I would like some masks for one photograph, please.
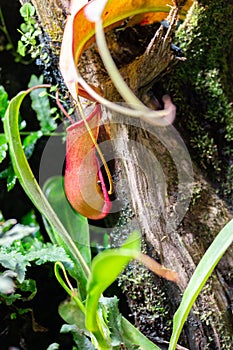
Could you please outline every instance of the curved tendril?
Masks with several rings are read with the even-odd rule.
[[[91,129],[90,128],[88,122],[86,121],[86,117],[81,103],[80,100],[79,95],[77,98],[77,102],[76,102],[81,116],[84,122],[86,128],[99,155],[101,159],[103,164],[108,178],[109,186],[108,194],[112,194],[113,192],[113,183],[111,174],[108,166],[101,150],[98,145],[94,136]]]
[[[133,92],[128,86],[125,81],[122,77],[115,63],[112,58],[111,54],[107,46],[102,20],[100,18],[95,24],[95,30],[96,42],[100,56],[109,75],[116,88],[120,94],[125,100],[128,104],[136,109],[143,110],[147,111],[148,109],[136,96]]]
[[[79,84],[85,89],[87,93],[100,103],[116,112],[129,116],[140,118],[152,124],[160,126],[165,126],[170,124],[169,117],[171,111],[166,109],[157,111],[151,110],[140,101],[128,86],[122,77],[118,69],[113,60],[110,52],[107,46],[102,20],[101,16],[103,11],[106,4],[102,6],[102,10],[97,13],[94,10],[94,18],[93,16],[93,12],[89,20],[95,22],[96,42],[101,58],[110,77],[113,83],[120,94],[129,105],[131,108],[125,107],[110,101],[101,96],[89,86],[80,74],[76,64],[76,77]],[[168,120],[164,119],[168,115]]]
[[[148,109],[148,111],[146,111],[146,118],[145,115],[145,111],[132,109],[123,106],[119,104],[117,104],[106,99],[100,95],[93,89],[91,87],[82,77],[80,74],[78,69],[76,69],[77,78],[77,82],[85,89],[87,93],[93,97],[96,101],[108,108],[118,113],[125,115],[143,119],[150,123],[153,122],[153,124],[158,125],[164,126],[170,124],[163,118],[166,117],[169,113],[170,112],[165,109],[166,110],[160,110],[156,111]]]
[[[34,90],[40,88],[50,88],[53,86],[50,84],[38,84],[40,85],[36,85],[31,87],[27,89],[28,93],[29,93]]]
[[[85,308],[80,299],[76,296],[75,295],[75,291],[69,280],[65,269],[63,264],[59,261],[57,261],[54,266],[54,269],[55,275],[58,281],[65,290],[70,296],[70,297],[74,299],[75,302],[82,312],[85,314]],[[63,280],[59,272],[59,268],[62,270],[66,283]],[[67,285],[65,284],[67,283]]]

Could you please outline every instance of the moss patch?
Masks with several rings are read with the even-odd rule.
[[[177,31],[175,42],[184,52],[187,61],[178,64],[171,75],[165,78],[163,83],[167,91],[171,94],[178,109],[176,125],[186,134],[186,140],[189,146],[192,157],[206,172],[212,182],[216,185],[216,189],[231,206],[233,202],[233,153],[232,149],[233,137],[233,110],[231,100],[233,96],[233,86],[229,79],[232,74],[231,70],[232,66],[231,56],[233,44],[233,32],[232,28],[233,10],[233,5],[224,0],[205,0],[195,3],[185,22]]]

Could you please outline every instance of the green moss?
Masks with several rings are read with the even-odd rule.
[[[177,65],[172,74],[164,80],[164,85],[173,98],[178,110],[177,117],[177,126],[184,131],[194,160],[198,162],[201,167],[206,170],[210,178],[217,186],[220,193],[231,203],[233,191],[232,178],[233,172],[231,163],[233,134],[233,108],[231,102],[233,95],[233,88],[229,81],[231,62],[230,54],[232,50],[231,46],[233,39],[232,28],[233,6],[223,0],[202,0],[195,4],[185,23],[180,27],[176,35],[175,42],[182,48],[187,59]]]
[[[134,317],[134,323],[144,334],[152,340],[156,337],[166,338],[169,339],[171,334],[171,328],[172,320],[170,314],[168,299],[161,279],[157,278],[155,283],[155,276],[147,269],[142,265],[136,262],[129,265],[124,273],[120,277],[118,280],[123,292],[127,297],[130,308],[132,313],[131,316]]]

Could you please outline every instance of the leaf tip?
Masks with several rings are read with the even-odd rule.
[[[141,253],[138,259],[138,260],[143,263],[146,267],[159,276],[164,278],[168,280],[179,284],[180,280],[178,273],[176,271],[166,268],[147,255]]]

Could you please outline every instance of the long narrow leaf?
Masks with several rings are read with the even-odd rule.
[[[32,90],[30,89],[21,92],[13,98],[10,102],[4,118],[4,128],[7,138],[14,170],[19,180],[21,185],[28,196],[41,213],[47,219],[54,230],[53,234],[50,235],[50,238],[53,243],[60,243],[66,251],[68,251],[72,258],[77,268],[77,272],[81,280],[83,289],[85,288],[86,280],[89,273],[89,269],[76,246],[53,210],[45,197],[34,176],[28,163],[23,150],[18,127],[18,117],[21,104],[26,95]]]
[[[207,280],[210,276],[217,264],[225,252],[233,242],[233,220],[231,220],[219,233],[215,239],[202,258],[195,271],[184,293],[181,303],[174,316],[173,323],[173,331],[170,342],[169,350],[175,350],[178,339],[184,324],[193,305],[200,292]]]

